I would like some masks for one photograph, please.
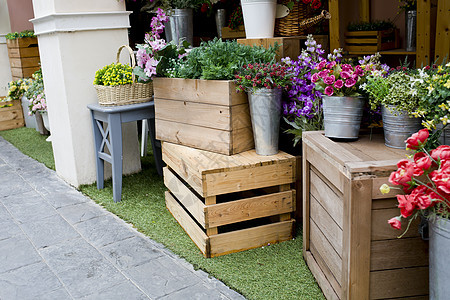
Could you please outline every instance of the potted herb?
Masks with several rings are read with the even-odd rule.
[[[256,63],[252,64],[244,65],[236,75],[235,83],[237,84],[237,90],[242,92],[245,91],[248,95],[252,125],[256,153],[259,155],[274,155],[278,152],[279,130],[280,126],[282,89],[287,89],[291,80],[292,74],[284,63]]]

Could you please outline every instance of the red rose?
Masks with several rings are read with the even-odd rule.
[[[408,148],[412,150],[415,150],[420,146],[425,143],[429,136],[429,132],[428,129],[422,129],[415,133],[410,137],[406,140],[407,145],[407,149]]]
[[[393,217],[395,218],[391,218],[388,222],[394,229],[396,229],[400,230],[401,228],[401,224],[400,217]]]
[[[445,193],[446,194],[450,194],[450,175],[448,172],[444,172],[441,170],[437,170],[439,171],[435,171],[430,174],[430,177],[437,187],[437,191],[438,190]]]
[[[201,12],[204,13],[208,10],[208,6],[209,7],[207,3],[203,3],[201,7]]]
[[[409,161],[405,159],[404,159],[402,160],[401,160],[397,163],[398,169],[397,171],[391,173],[389,178],[389,182],[396,185],[401,185],[405,187],[409,187],[409,186],[408,182],[411,181],[415,170],[414,165]]]
[[[438,147],[431,152],[431,157],[435,160],[437,161],[438,160],[438,156],[441,160],[446,160],[450,159],[450,146],[446,145],[442,145]]]
[[[401,215],[403,218],[407,218],[412,215],[413,212],[416,207],[416,203],[414,201],[415,199],[409,195],[397,195],[397,199],[399,204],[398,207],[400,208],[401,214]]]
[[[416,169],[414,175],[414,176],[418,176],[422,175],[424,171],[429,169],[431,167],[432,163],[431,159],[430,158],[426,153],[422,152],[419,152],[414,155],[414,160]]]
[[[433,202],[431,200],[430,195],[431,189],[424,185],[421,185],[413,190],[409,196],[413,198],[412,202],[416,204],[418,209],[425,209],[431,206],[432,206]]]

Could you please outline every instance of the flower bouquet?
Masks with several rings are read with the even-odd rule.
[[[29,102],[29,107],[28,105],[29,110],[28,114],[31,116],[37,112],[45,111],[47,110],[47,106],[45,94],[43,78],[41,68],[32,75],[32,79],[30,79],[29,84],[24,96],[28,98]]]

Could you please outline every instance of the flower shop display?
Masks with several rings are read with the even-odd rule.
[[[405,147],[404,141],[413,133],[419,130],[421,126],[421,121],[418,117],[418,110],[420,99],[425,95],[426,85],[425,81],[429,76],[424,68],[417,70],[410,70],[406,67],[400,68],[397,70],[393,70],[390,74],[385,77],[381,76],[369,76],[367,82],[363,87],[369,97],[369,102],[373,110],[380,104],[383,108],[382,114],[383,118],[383,125],[385,136],[385,143],[388,147],[401,148]]]
[[[237,86],[237,90],[241,92],[247,92],[248,96],[252,127],[256,153],[259,155],[273,155],[278,153],[279,133],[281,113],[281,103],[282,89],[286,89],[291,80],[292,74],[288,72],[287,67],[282,63],[269,63],[263,64],[256,63],[252,64],[244,65],[235,76],[235,82]]]
[[[450,257],[450,191],[448,182],[450,178],[450,146],[442,145],[436,148],[430,145],[430,134],[428,129],[422,129],[407,139],[407,147],[415,152],[412,160],[403,159],[397,163],[398,169],[390,174],[389,182],[398,187],[394,187],[404,192],[396,196],[400,210],[400,216],[391,218],[388,222],[393,228],[400,230],[402,226],[402,219],[408,220],[407,228],[400,237],[404,236],[410,228],[412,221],[418,218],[423,218],[429,220],[430,228],[430,299],[441,299],[446,297],[450,291],[448,283]],[[390,193],[390,187],[385,184],[379,189],[385,193]]]
[[[259,156],[252,150],[230,156],[215,153],[166,142],[162,146],[163,159],[168,167],[164,168],[164,183],[168,190],[165,194],[167,208],[197,246],[205,257],[213,257],[259,247],[292,239],[295,221],[291,215],[295,210],[295,190],[290,187],[295,180],[296,166],[295,157],[283,152],[270,156]]]
[[[132,71],[136,64],[134,54],[131,48],[126,45],[122,45],[118,50],[115,63],[108,65],[96,71],[95,78],[93,83],[97,93],[99,104],[106,106],[113,106],[147,102],[151,100],[152,92],[152,82],[137,82],[136,76]],[[120,53],[123,48],[126,48],[129,52],[132,63],[132,67],[128,64],[124,65],[119,62]]]
[[[270,38],[274,37],[274,31],[276,12],[277,0],[241,0],[241,3],[244,21],[244,25],[246,34],[246,38],[250,39],[257,38]]]
[[[397,169],[395,163],[405,157],[406,149],[394,149],[385,146],[382,134],[362,135],[356,143],[340,143],[327,138],[319,131],[303,132],[303,179],[303,256],[327,299],[365,299],[426,298],[428,293],[428,243],[422,240],[417,230],[409,230],[403,239],[397,239],[398,231],[391,228],[387,220],[398,212],[395,190],[383,195],[378,188],[384,183],[388,183],[389,174]],[[414,227],[419,220],[415,220]]]
[[[24,78],[30,78],[33,73],[40,68],[40,60],[37,39],[33,31],[25,30],[19,33],[18,32],[10,33],[5,36],[8,50],[8,54],[10,62],[12,76],[13,80],[18,80]]]
[[[366,22],[350,23],[345,34],[345,50],[354,53],[366,53],[387,50],[400,48],[399,31],[391,21],[373,21],[371,22]]]

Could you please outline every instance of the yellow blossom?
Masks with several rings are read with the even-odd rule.
[[[382,194],[386,194],[390,192],[390,188],[387,184],[383,184],[382,186],[381,184],[380,191]]]
[[[441,122],[442,120],[443,125],[447,125],[448,121],[448,116],[447,115],[445,116],[440,118]]]
[[[446,105],[448,104],[443,103],[439,105],[438,106],[438,107],[445,111],[446,110],[447,110],[450,108]]]
[[[444,87],[448,88],[449,90],[450,88],[450,79],[448,79],[446,83],[445,82]]]
[[[422,122],[423,126],[430,130],[434,129],[435,127],[434,120],[426,120],[428,121],[424,121]]]
[[[443,66],[441,65],[439,65],[437,70],[438,72],[439,73],[443,71]]]

